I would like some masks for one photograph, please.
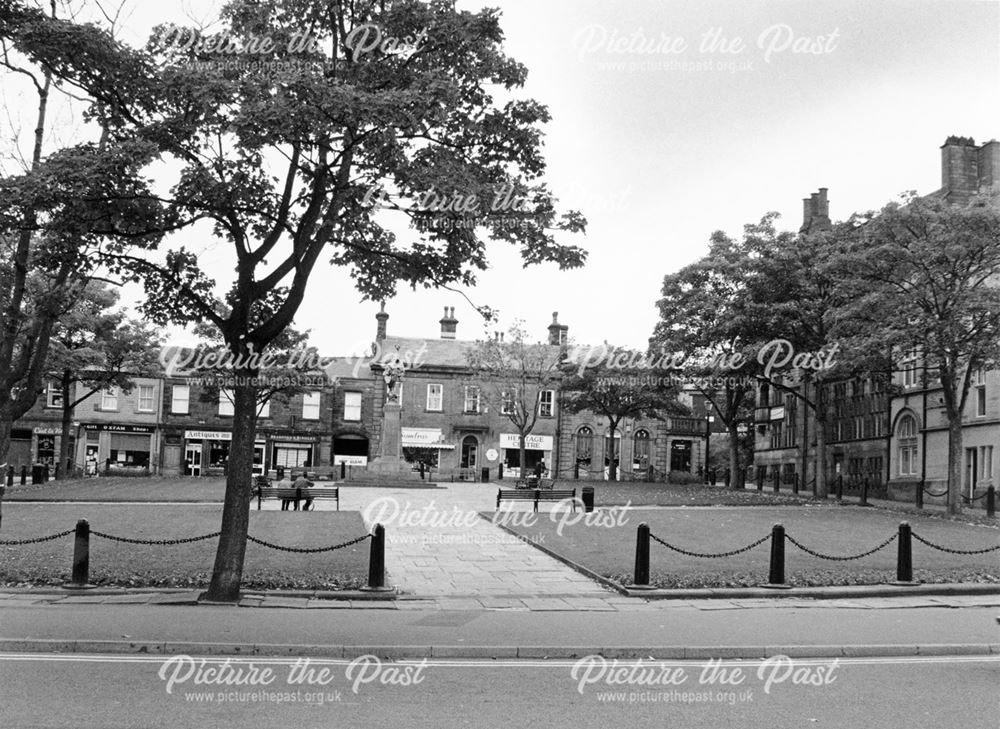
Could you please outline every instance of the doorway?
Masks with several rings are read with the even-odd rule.
[[[202,444],[200,442],[190,442],[186,444],[185,453],[185,466],[184,475],[197,476],[201,475]]]
[[[469,435],[462,439],[461,454],[461,468],[476,468],[477,464],[478,441],[475,436]]]

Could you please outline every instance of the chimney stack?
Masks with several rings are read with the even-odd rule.
[[[447,339],[452,340],[456,339],[457,326],[458,320],[454,318],[454,307],[444,307],[444,317],[440,320],[441,330],[441,339]]]
[[[376,314],[377,328],[376,341],[381,341],[385,339],[387,335],[387,321],[389,316],[385,311],[385,305],[383,300],[380,307],[380,311]]]
[[[965,202],[978,191],[979,166],[978,151],[973,138],[969,137],[949,136],[941,147],[942,173],[942,180],[941,184],[945,199],[949,202]]]
[[[549,335],[548,340],[549,345],[558,345],[566,344],[568,336],[568,326],[558,323],[558,312],[553,312],[552,316],[553,318],[552,322],[548,327],[548,331]]]

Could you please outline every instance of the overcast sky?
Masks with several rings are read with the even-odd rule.
[[[490,245],[491,268],[467,294],[472,301],[499,309],[505,324],[519,317],[541,338],[555,310],[575,341],[643,346],[654,325],[661,278],[701,256],[714,229],[738,235],[743,225],[774,209],[787,228],[799,228],[803,196],[828,186],[832,218],[843,219],[855,211],[879,207],[905,191],[932,192],[940,183],[940,146],[948,135],[972,136],[979,143],[1000,135],[1000,6],[997,2],[829,0],[789,1],[759,0],[543,0],[459,0],[462,8],[500,6],[509,54],[529,67],[525,94],[549,105],[553,118],[546,131],[547,179],[566,207],[578,209],[589,219],[587,234],[572,238],[590,252],[586,268],[564,273],[549,265],[523,271],[514,248]],[[345,272],[319,265],[296,323],[325,354],[349,354],[374,337],[376,304],[362,303]],[[477,338],[483,331],[482,321],[462,296],[446,291],[402,291],[387,304],[391,335],[437,337],[443,306],[455,307],[460,338]],[[156,21],[184,21],[184,8],[209,16],[213,3],[142,0],[125,22],[125,37],[139,42]]]

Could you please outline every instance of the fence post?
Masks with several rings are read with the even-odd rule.
[[[765,476],[764,472],[762,468],[758,468],[757,475],[757,492],[762,492],[763,491]]]
[[[793,494],[798,496],[800,486],[799,479],[799,475],[797,472],[794,474],[793,485]]]
[[[908,522],[900,522],[898,533],[897,564],[897,578],[896,582],[899,584],[913,584],[911,528]]]
[[[922,483],[917,484],[915,492],[915,505],[917,509],[922,509],[924,504],[924,490],[923,481]]]
[[[384,555],[385,541],[385,530],[382,524],[376,524],[373,529],[371,539],[368,585],[363,590],[378,591],[384,591],[392,589],[385,585],[385,559]]]
[[[75,528],[74,549],[71,582],[67,587],[84,588],[89,582],[89,552],[90,528],[87,519],[79,519]]]
[[[785,530],[782,524],[775,524],[772,529],[769,574],[769,586],[785,586],[785,549]]]
[[[842,501],[843,497],[843,479],[842,475],[837,475],[836,497],[838,501]]]
[[[869,481],[867,476],[863,479],[862,485],[860,503],[861,506],[868,506],[868,497]]]
[[[26,485],[27,479],[27,465],[22,465],[20,477],[20,485]]]
[[[779,472],[775,471],[773,478],[773,493],[780,493],[780,480],[781,476]]]
[[[649,583],[649,558],[650,530],[648,524],[644,522],[638,525],[637,534],[634,579],[634,585],[638,587],[648,587]]]
[[[14,476],[14,466],[9,464],[6,476],[6,484],[9,488],[13,486]]]
[[[988,487],[985,499],[986,501],[986,508],[987,516],[991,518],[995,517],[996,503],[996,494],[995,487],[991,485]]]

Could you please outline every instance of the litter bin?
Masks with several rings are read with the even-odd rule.
[[[40,464],[36,464],[32,466],[32,484],[35,485],[44,483],[44,466]]]
[[[584,511],[587,513],[593,512],[594,508],[594,487],[590,486],[584,486],[581,491],[581,496],[584,506]]]
[[[490,481],[490,471],[489,467],[483,467],[481,470],[481,482],[485,483]]]
[[[284,476],[285,470],[283,466],[276,466],[276,476],[278,481],[284,480]]]

